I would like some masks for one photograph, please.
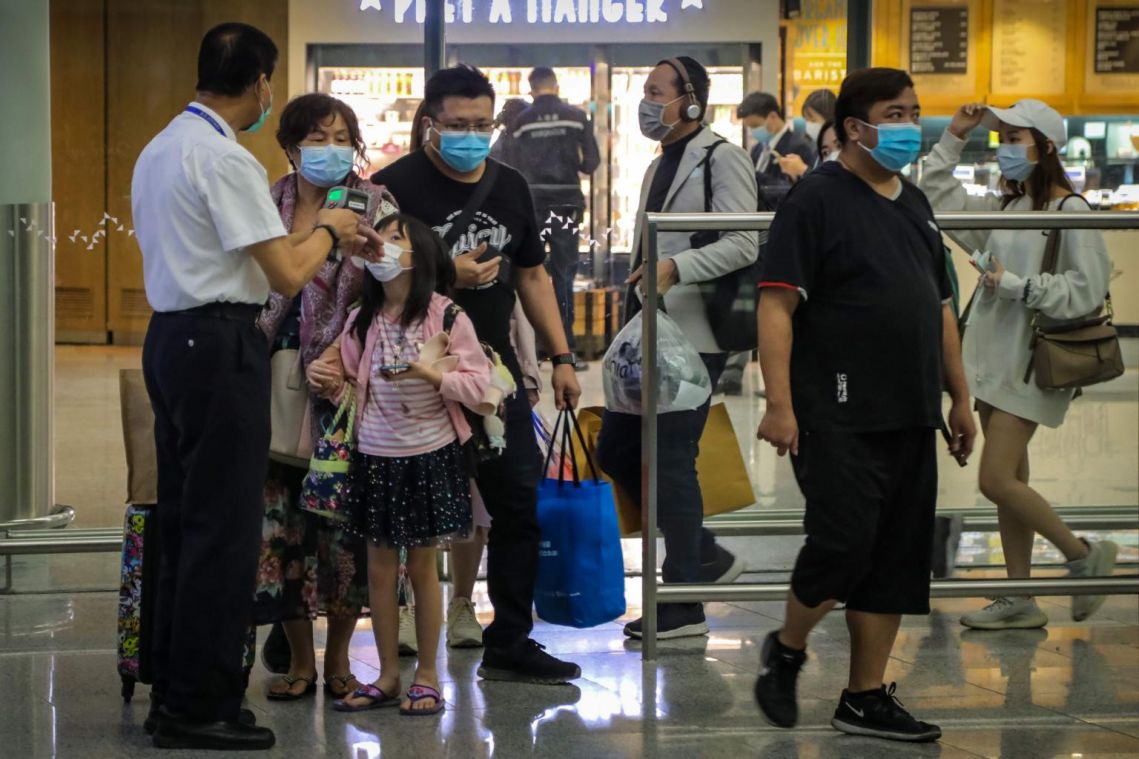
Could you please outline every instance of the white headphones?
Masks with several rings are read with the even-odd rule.
[[[676,58],[666,59],[665,63],[675,70],[683,86],[684,95],[688,98],[690,102],[681,112],[682,119],[689,121],[695,121],[699,119],[702,109],[686,69],[681,61]]]

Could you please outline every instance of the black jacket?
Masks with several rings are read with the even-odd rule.
[[[519,170],[528,181],[537,209],[558,205],[571,205],[581,208],[585,206],[579,174],[593,174],[600,162],[598,146],[593,131],[593,126],[586,113],[565,103],[554,95],[542,95],[510,125],[510,134],[505,149],[505,162]]]
[[[756,176],[760,196],[771,210],[775,210],[790,189],[792,183],[791,178],[783,173],[777,160],[773,155],[764,172],[757,169]],[[814,167],[816,160],[816,151],[810,140],[791,129],[786,132],[774,147],[783,156],[797,154],[808,167]],[[763,144],[753,145],[751,152],[753,163],[757,164],[762,154]]]

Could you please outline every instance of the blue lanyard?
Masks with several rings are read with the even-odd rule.
[[[209,114],[202,110],[192,105],[188,105],[185,110],[198,116],[199,116],[206,121],[220,134],[224,137],[227,137],[226,133],[219,123]]]

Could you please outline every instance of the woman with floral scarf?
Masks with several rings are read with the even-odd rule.
[[[271,685],[267,694],[271,700],[296,700],[315,693],[317,676],[312,622],[320,611],[328,615],[328,627],[323,675],[325,693],[339,699],[359,686],[349,668],[348,645],[367,598],[367,569],[363,541],[348,536],[333,522],[300,509],[299,494],[307,470],[272,460],[265,486],[266,509],[254,620],[259,624],[282,622],[292,651],[289,672]],[[354,112],[346,104],[327,95],[315,93],[294,98],[282,112],[277,138],[295,170],[275,183],[270,191],[289,232],[311,228],[329,187],[343,185],[369,193],[368,223],[397,211],[392,195],[366,181],[354,170],[357,163],[365,160],[365,146]],[[363,271],[356,261],[330,258],[311,283],[294,299],[273,293],[257,323],[271,342],[271,351],[297,349],[306,368],[318,360],[342,332],[349,308],[359,297]],[[331,404],[310,393],[307,425],[313,442],[335,412]]]

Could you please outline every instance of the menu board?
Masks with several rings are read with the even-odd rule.
[[[969,7],[955,6],[923,6],[910,8],[909,59],[909,69],[915,75],[931,74],[960,75],[966,73],[968,67],[969,47]]]
[[[1019,97],[1027,95],[1057,95],[1065,93],[1067,58],[1067,0],[995,0],[992,46],[992,90],[994,94]]]
[[[1121,6],[1097,7],[1095,19],[1095,74],[1139,74],[1139,6]]]

